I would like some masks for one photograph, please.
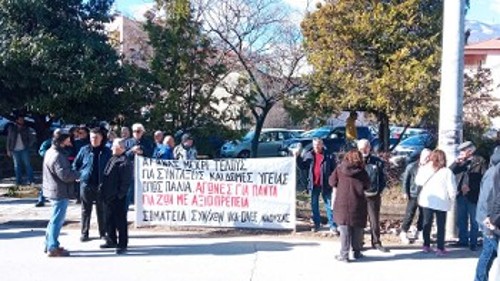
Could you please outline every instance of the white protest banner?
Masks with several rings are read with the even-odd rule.
[[[287,157],[279,158],[202,160],[185,161],[171,160],[162,160],[140,157],[135,157],[136,226],[151,225],[225,227],[277,229],[294,229],[296,221],[295,210],[295,159]]]

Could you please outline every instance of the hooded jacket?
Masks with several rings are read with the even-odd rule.
[[[72,170],[67,156],[62,148],[53,145],[45,154],[43,165],[43,193],[47,198],[60,200],[61,199],[70,199],[74,198],[74,181],[79,178],[79,173]]]
[[[480,228],[484,231],[484,221],[488,215],[488,201],[492,193],[493,187],[494,189],[495,183],[494,178],[497,164],[500,163],[500,151],[491,156],[490,162],[490,166],[483,176],[481,183],[478,202],[476,212],[476,220]]]
[[[333,172],[329,179],[329,184],[335,188],[334,213],[335,220],[338,225],[344,225],[365,228],[367,221],[367,204],[365,194],[364,192],[370,187],[370,179],[367,173],[363,167],[354,166],[344,161]]]

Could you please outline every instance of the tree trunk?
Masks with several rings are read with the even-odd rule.
[[[254,136],[252,140],[251,151],[251,157],[254,158],[258,157],[258,148],[260,135],[266,118],[267,116],[274,104],[268,104],[263,110],[262,108],[262,113],[254,116],[256,120],[255,132]]]
[[[379,122],[379,130],[380,148],[380,152],[385,152],[389,150],[389,134],[390,136],[389,127],[389,119],[386,113],[384,112],[379,112],[378,116]]]

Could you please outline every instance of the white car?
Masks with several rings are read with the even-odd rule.
[[[8,119],[1,116],[0,117],[0,134],[5,135],[7,134],[7,132],[9,125],[13,125],[13,122],[12,122]]]
[[[264,128],[259,136],[258,157],[278,157],[283,144],[283,141],[294,137],[293,133],[286,129],[274,128]],[[254,136],[254,131],[249,131],[242,139],[228,142],[221,147],[221,157],[228,158],[248,158],[251,154],[251,142]]]

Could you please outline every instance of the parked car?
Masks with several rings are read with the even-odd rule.
[[[391,127],[390,128],[390,138],[398,139],[401,135],[401,140],[403,140],[409,137],[420,134],[429,133],[427,129],[421,128],[407,128],[402,137],[401,134],[403,133],[404,127],[398,126],[393,126]]]
[[[3,135],[7,135],[9,125],[10,126],[15,124],[8,119],[4,117],[0,116],[0,134]]]
[[[337,152],[341,150],[346,147],[345,130],[345,126],[337,126],[333,127],[325,126],[303,133],[301,137],[292,139],[285,141],[283,146],[280,151],[280,155],[283,156],[291,155],[292,151],[301,148],[308,151],[312,146],[312,141],[314,138],[318,138],[322,139],[325,146],[328,150],[333,152]],[[358,139],[368,139],[371,143],[374,139],[369,127],[365,126],[358,126],[357,129]]]
[[[279,150],[283,145],[283,141],[293,138],[293,133],[286,129],[276,128],[264,128],[261,132],[259,139],[259,143],[257,155],[260,157],[274,157],[279,156]],[[241,139],[228,142],[223,145],[221,149],[221,157],[230,158],[248,158],[251,154],[251,142],[255,134],[255,131],[250,131]]]
[[[424,133],[409,137],[398,144],[392,152],[390,160],[391,164],[397,166],[405,165],[413,160],[419,155],[421,151],[425,148],[433,149],[437,143],[437,138],[433,135],[428,133]]]

